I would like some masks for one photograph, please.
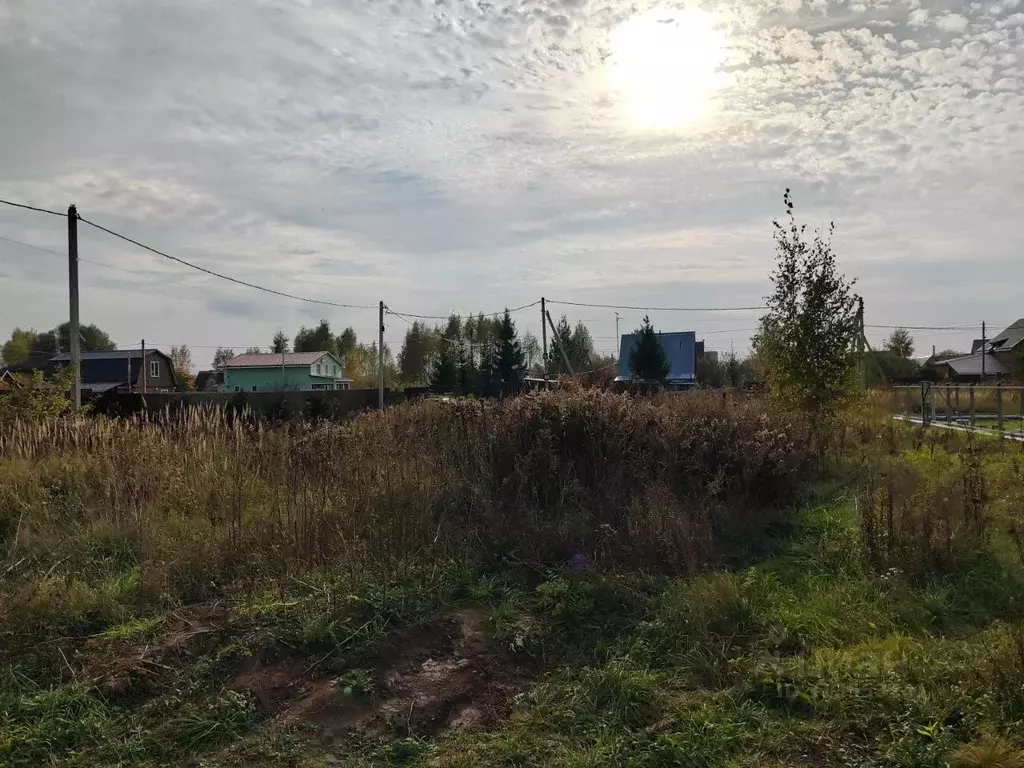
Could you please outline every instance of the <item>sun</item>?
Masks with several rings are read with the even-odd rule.
[[[625,22],[613,32],[611,40],[611,66],[608,82],[619,94],[632,122],[641,128],[666,129],[687,124],[704,112],[709,94],[725,85],[727,78],[719,69],[727,55],[724,37],[715,27],[715,14],[694,10],[659,10],[637,16]]]

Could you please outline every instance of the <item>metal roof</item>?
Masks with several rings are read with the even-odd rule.
[[[977,353],[970,355],[946,360],[941,363],[947,365],[955,375],[966,376],[982,376],[982,353]],[[1008,369],[993,354],[986,354],[984,375],[1005,375],[1009,373]]]
[[[322,351],[318,352],[240,354],[226,363],[226,367],[231,368],[262,367],[288,367],[299,366],[304,367],[314,364],[326,355],[333,357],[329,352]]]
[[[122,380],[123,381],[103,382],[83,383],[83,389],[87,389],[94,393],[100,393],[112,390],[122,386],[126,386],[126,382]]]
[[[989,350],[995,349],[999,351],[1003,351],[1011,349],[1024,340],[1024,317],[1015,322],[989,342]]]

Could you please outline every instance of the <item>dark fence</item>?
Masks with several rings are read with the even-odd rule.
[[[112,417],[125,416],[147,412],[154,414],[166,411],[175,412],[190,408],[230,409],[237,411],[248,409],[254,413],[268,418],[283,419],[306,417],[338,419],[368,409],[375,409],[378,405],[378,389],[354,389],[333,391],[252,392],[222,393],[209,392],[128,394],[110,394],[99,397],[92,404],[94,412]],[[386,406],[396,402],[395,394],[387,388],[384,393]]]

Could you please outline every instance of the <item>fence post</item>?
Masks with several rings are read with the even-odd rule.
[[[952,419],[952,407],[950,395],[950,389],[948,385],[943,388],[945,403],[945,419],[947,423],[951,423]]]
[[[899,391],[896,386],[892,386],[891,390],[892,392],[892,416],[894,417],[898,415],[899,407],[899,401],[898,399]]]
[[[961,409],[960,392],[960,388],[958,385],[955,389],[955,408],[958,420],[960,417],[962,412]]]
[[[975,411],[975,386],[972,382],[969,389],[969,398],[970,420],[970,424],[973,428],[976,424]]]
[[[997,428],[999,432],[1002,432],[1004,428],[1003,411],[1003,403],[1001,383],[996,383],[996,397],[997,419]]]

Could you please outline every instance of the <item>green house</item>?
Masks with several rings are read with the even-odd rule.
[[[220,392],[253,392],[346,390],[351,388],[352,381],[343,377],[341,362],[329,352],[242,354],[231,359],[224,368],[223,382],[219,387]]]

